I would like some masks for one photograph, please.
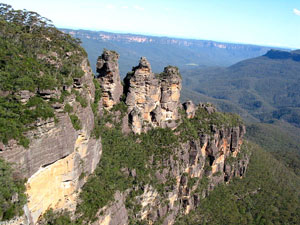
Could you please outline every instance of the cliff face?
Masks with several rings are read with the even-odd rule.
[[[78,93],[86,99],[88,104],[86,107],[82,107],[80,103],[76,101],[76,94],[69,94],[63,103],[57,103],[53,106],[55,110],[55,114],[58,121],[54,121],[54,119],[42,120],[37,121],[34,125],[35,129],[27,131],[26,135],[31,141],[29,147],[25,148],[12,141],[7,144],[2,146],[0,156],[9,161],[15,163],[20,175],[28,179],[26,184],[28,199],[28,203],[25,207],[26,221],[30,223],[35,224],[39,217],[47,210],[51,208],[56,209],[63,209],[74,210],[76,205],[75,199],[78,191],[84,183],[86,175],[94,171],[101,155],[101,140],[96,140],[91,137],[91,132],[94,126],[94,116],[92,111],[90,105],[94,98],[94,91],[93,76],[90,68],[87,64],[87,58],[80,65],[85,74],[79,79],[74,79],[73,83],[71,87]],[[67,104],[73,107],[73,111],[78,117],[81,122],[81,129],[75,130],[68,114],[64,112],[64,108]],[[61,96],[61,90],[45,90],[40,92],[44,99],[50,98],[50,95]]]
[[[250,154],[242,146],[245,129],[240,120],[233,116],[220,113],[210,104],[202,104],[195,106],[192,101],[180,104],[181,77],[177,67],[167,66],[161,74],[153,74],[148,60],[142,56],[139,64],[124,78],[124,88],[120,81],[117,53],[106,50],[98,60],[97,65],[98,76],[96,80],[101,88],[101,99],[99,89],[95,90],[92,73],[85,58],[80,66],[84,73],[81,78],[74,78],[71,85],[51,90],[38,90],[34,93],[24,91],[19,94],[24,105],[35,95],[41,96],[45,102],[60,98],[63,93],[68,93],[63,100],[52,104],[56,119],[38,120],[33,125],[34,129],[29,130],[24,134],[30,141],[29,147],[25,148],[12,141],[1,145],[0,156],[16,164],[22,176],[28,179],[26,185],[28,201],[24,208],[25,216],[16,220],[26,224],[41,224],[41,217],[49,209],[60,212],[65,209],[71,212],[72,218],[87,224],[115,225],[141,223],[153,224],[158,222],[164,224],[174,224],[176,218],[188,213],[199,205],[216,185],[229,182],[234,177],[243,177],[247,169]],[[100,138],[92,138],[92,132]]]
[[[201,202],[218,184],[227,183],[234,177],[238,177],[242,178],[246,172],[249,161],[249,155],[245,149],[241,150],[245,129],[244,125],[230,128],[221,128],[211,127],[210,134],[200,133],[198,138],[182,143],[178,147],[174,148],[172,153],[161,161],[159,167],[154,174],[155,178],[163,190],[158,190],[156,186],[149,184],[133,187],[123,193],[117,192],[114,197],[116,199],[100,211],[102,215],[98,217],[98,221],[92,224],[110,225],[129,224],[134,221],[143,221],[147,224],[154,224],[159,221],[162,224],[174,224],[176,218],[182,215],[187,214],[198,206]],[[126,199],[130,198],[137,189],[143,190],[132,200],[134,206],[128,207]],[[129,177],[136,176],[133,172]],[[154,165],[149,162],[150,167]]]
[[[246,131],[244,126],[239,121],[235,122],[235,118],[219,113],[211,104],[202,104],[195,106],[191,100],[181,105],[179,101],[181,86],[181,79],[177,67],[167,66],[162,74],[153,74],[149,63],[143,56],[138,65],[124,78],[124,103],[127,108],[125,114],[117,113],[117,107],[107,114],[113,117],[122,115],[124,119],[118,118],[115,123],[105,127],[106,131],[118,130],[119,125],[123,126],[124,132],[124,121],[128,122],[130,130],[137,135],[135,143],[143,145],[148,134],[153,144],[157,141],[162,148],[162,153],[157,152],[149,153],[150,157],[144,162],[151,171],[149,174],[151,182],[146,182],[141,177],[141,173],[145,173],[136,168],[126,167],[120,162],[114,161],[123,165],[122,170],[126,179],[135,181],[127,187],[125,191],[117,190],[112,201],[99,210],[96,216],[97,221],[92,224],[110,225],[138,223],[142,221],[148,224],[153,224],[158,222],[162,224],[173,224],[176,218],[187,213],[196,208],[216,185],[229,182],[233,177],[244,177],[249,161],[249,154],[246,148],[242,148],[243,138]],[[148,133],[155,128],[160,129],[169,129],[168,133],[152,136]],[[163,145],[161,135],[171,135],[170,139],[175,138],[172,144]],[[103,147],[110,151],[115,151],[113,142],[111,146]],[[152,147],[148,145],[143,151],[150,152]],[[140,164],[139,158],[135,158],[135,164]],[[128,155],[133,154],[130,149],[128,149]],[[158,154],[162,154],[161,158],[157,160]],[[104,172],[103,166],[100,170]],[[117,106],[118,102],[113,103]]]

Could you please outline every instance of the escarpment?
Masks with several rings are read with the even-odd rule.
[[[156,223],[167,224],[173,224],[177,217],[188,213],[197,207],[206,196],[219,184],[230,182],[233,177],[244,177],[249,161],[250,153],[243,141],[246,130],[238,116],[218,112],[211,104],[200,104],[195,106],[191,100],[183,104],[179,102],[181,86],[181,79],[178,68],[171,66],[166,67],[161,74],[154,74],[149,63],[146,58],[142,57],[139,63],[124,79],[124,90],[122,99],[118,98],[110,109],[104,106],[105,110],[102,117],[98,119],[100,136],[103,142],[103,154],[97,169],[97,174],[84,185],[77,209],[82,221],[87,223],[91,220],[96,221],[92,224],[130,224],[141,223],[152,224]],[[108,91],[109,96],[113,96],[114,89]],[[91,205],[90,200],[97,198]],[[108,196],[106,193],[115,193]],[[114,178],[118,176],[118,182]],[[103,95],[104,100],[107,95]]]
[[[238,116],[218,112],[211,104],[194,105],[192,101],[180,104],[181,77],[177,67],[167,66],[161,74],[154,74],[147,59],[142,57],[138,64],[125,78],[122,86],[118,66],[118,54],[112,51],[105,50],[97,63],[98,75],[94,79],[86,58],[82,57],[80,67],[83,72],[82,76],[72,78],[72,82],[53,89],[38,89],[34,92],[25,90],[18,93],[22,104],[28,104],[37,96],[53,108],[53,117],[37,119],[23,135],[31,141],[27,149],[12,139],[5,144],[1,144],[0,156],[16,165],[22,176],[28,179],[26,183],[27,203],[24,208],[25,216],[17,218],[9,224],[20,221],[25,224],[42,224],[48,219],[42,216],[50,209],[55,211],[54,217],[67,210],[72,215],[70,219],[82,224],[130,224],[141,223],[152,224],[157,223],[174,224],[176,219],[196,208],[207,195],[219,184],[230,182],[235,177],[243,177],[247,170],[250,154],[243,140],[245,128]]]
[[[139,150],[149,151],[146,157],[147,160],[140,162],[139,158],[133,159],[136,164],[144,162],[147,168],[143,170],[137,166],[119,162],[122,166],[121,170],[124,177],[131,182],[124,191],[120,193],[121,188],[117,190],[114,198],[110,200],[108,204],[99,210],[97,214],[97,221],[93,224],[132,224],[143,221],[147,224],[154,224],[159,221],[162,224],[173,224],[177,217],[187,214],[201,204],[201,202],[217,185],[228,182],[235,177],[243,177],[246,173],[250,155],[246,146],[242,147],[245,128],[242,124],[223,124],[213,125],[214,121],[213,117],[218,117],[218,112],[208,113],[211,108],[209,105],[203,105],[198,107],[193,118],[189,119],[182,113],[182,122],[173,132],[169,129],[162,131],[159,127],[135,139],[143,146]],[[128,153],[138,146],[133,145],[132,149],[128,149]],[[198,128],[192,126],[196,123],[200,123]],[[201,124],[201,120],[210,121],[207,123]],[[104,145],[104,154],[108,149]],[[124,160],[130,160],[125,156]]]
[[[0,156],[9,161],[15,163],[20,175],[28,179],[26,186],[27,188],[28,202],[25,206],[26,210],[25,219],[26,223],[35,224],[40,216],[47,210],[51,208],[56,209],[67,209],[71,211],[75,209],[77,192],[84,183],[87,175],[94,171],[100,158],[101,150],[101,139],[97,140],[91,137],[91,132],[94,126],[94,116],[90,104],[94,99],[94,89],[93,78],[91,70],[87,63],[87,59],[84,59],[80,65],[85,74],[79,79],[74,79],[74,84],[69,88],[75,91],[69,94],[62,103],[55,103],[53,106],[56,119],[39,120],[33,124],[34,129],[28,131],[25,135],[29,138],[30,142],[28,149],[19,145],[12,140],[6,145],[2,145]],[[43,90],[39,90],[38,94],[44,99],[49,99],[56,95],[58,98],[62,95],[61,90],[55,90],[51,91]],[[72,117],[65,111],[67,105],[72,108],[72,115],[76,115],[80,124],[80,128],[76,130],[71,120]],[[76,99],[76,94],[86,99],[87,105],[83,107]]]
[[[26,189],[15,182],[14,177],[27,178],[26,185],[27,203],[25,195],[15,191],[6,200],[7,204],[1,204],[0,220],[12,219],[5,224],[59,224],[65,220],[72,221],[77,224],[152,224],[156,223],[173,224],[176,218],[188,213],[199,205],[204,198],[219,184],[230,182],[233,177],[243,177],[247,169],[250,154],[243,142],[245,128],[241,120],[236,115],[220,113],[211,104],[201,104],[196,106],[190,101],[180,105],[181,76],[177,67],[167,66],[161,74],[154,74],[147,59],[142,57],[139,63],[126,77],[122,85],[118,65],[119,56],[116,52],[105,50],[97,62],[97,77],[93,76],[85,53],[78,41],[59,31],[46,20],[33,12],[14,10],[9,6],[1,4],[1,17],[0,25],[5,35],[0,34],[0,50],[9,56],[1,63],[0,84],[0,124],[2,129],[0,135],[0,157],[14,164],[15,173],[6,175],[15,187]],[[0,166],[6,171],[11,171],[5,161],[1,159]],[[23,206],[24,216],[20,213]]]
[[[94,114],[91,107],[95,97],[94,78],[85,52],[80,46],[78,41],[56,29],[48,20],[33,12],[14,10],[8,5],[0,4],[1,8],[0,25],[1,23],[0,48],[1,53],[8,56],[1,59],[0,86],[1,90],[0,101],[0,125],[1,129],[0,138],[0,157],[11,163],[16,171],[11,175],[13,181],[15,177],[26,180],[27,204],[20,203],[18,196],[14,194],[12,199],[6,200],[16,204],[13,208],[1,203],[0,221],[21,215],[21,206],[24,212],[23,217],[14,219],[20,224],[36,224],[40,217],[49,209],[75,211],[77,195],[86,180],[88,175],[94,171],[101,155],[101,139],[96,139],[91,136],[94,125]],[[8,190],[15,193],[17,190]]]

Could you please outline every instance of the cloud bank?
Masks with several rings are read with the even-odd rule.
[[[299,10],[295,8],[293,10],[294,14],[300,16],[300,10]]]

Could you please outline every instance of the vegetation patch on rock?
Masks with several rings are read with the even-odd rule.
[[[16,216],[20,216],[23,215],[23,207],[26,202],[25,187],[25,180],[18,178],[18,176],[12,168],[11,165],[0,158],[0,221],[10,220]]]
[[[87,56],[85,52],[79,45],[80,41],[56,29],[49,20],[34,12],[23,10],[15,10],[8,5],[4,4],[0,4],[0,110],[0,142],[7,144],[9,140],[14,139],[20,144],[27,147],[30,141],[24,136],[25,132],[33,128],[33,124],[38,118],[45,119],[55,117],[52,105],[63,100],[61,97],[64,90],[72,86],[75,78],[81,78],[84,73],[80,66],[83,59]],[[76,98],[84,108],[87,104],[81,95],[76,95]]]

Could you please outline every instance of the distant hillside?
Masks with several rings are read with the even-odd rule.
[[[295,174],[284,166],[281,162],[275,159],[268,153],[264,151],[261,147],[251,144],[252,154],[249,167],[246,176],[242,179],[236,179],[228,185],[221,185],[210,195],[202,202],[196,210],[180,218],[177,218],[175,225],[188,225],[211,224],[215,225],[226,224],[233,224],[246,225],[251,224],[255,225],[270,224],[299,224],[300,216],[300,194],[299,190],[300,182],[299,176],[295,176]]]
[[[214,100],[223,101],[228,101],[234,104],[239,108],[245,110],[260,121],[266,122],[270,122],[275,119],[283,120],[300,127],[300,56],[299,51],[294,51],[290,52],[275,50],[271,50],[266,54],[256,58],[245,60],[227,68],[196,69],[183,71],[185,88],[210,97]]]
[[[63,29],[61,30],[77,38],[81,39],[82,45],[88,53],[90,62],[93,66],[96,62],[97,58],[104,48],[117,51],[120,55],[120,66],[121,76],[125,76],[127,72],[131,70],[132,65],[137,64],[137,60],[142,56],[147,57],[151,64],[154,72],[162,71],[165,65],[175,65],[182,69],[186,68],[212,66],[228,66],[242,60],[259,56],[266,53],[271,48],[259,46],[238,44],[224,43],[212,41],[174,38],[149,36],[130,34],[121,34],[98,31],[77,30]]]
[[[300,50],[290,52],[274,50],[270,50],[265,55],[255,58],[242,61],[227,68],[216,67],[206,68],[200,68],[182,71],[184,83],[183,100],[192,99],[196,102],[212,102],[220,109],[224,111],[238,113],[248,122],[247,131],[248,138],[261,146],[298,175],[300,174],[300,77]]]

